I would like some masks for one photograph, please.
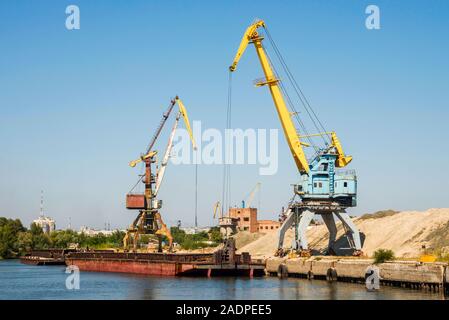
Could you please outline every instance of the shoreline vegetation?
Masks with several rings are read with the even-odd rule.
[[[63,249],[75,245],[80,248],[99,249],[122,249],[125,232],[117,230],[110,235],[98,234],[90,236],[83,233],[79,233],[73,230],[57,230],[47,234],[43,232],[42,228],[33,223],[29,229],[24,227],[20,219],[9,219],[4,217],[0,217],[0,259],[15,259],[32,250],[47,249]],[[172,227],[171,230],[174,240],[182,249],[191,250],[217,246],[221,243],[222,238],[218,228],[213,228],[208,232],[202,232],[195,234],[187,234],[182,230],[177,227]],[[139,242],[141,246],[145,246],[152,241],[158,241],[151,235],[142,235]]]

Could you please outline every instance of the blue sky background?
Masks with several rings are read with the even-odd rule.
[[[59,1],[1,1],[0,7],[0,216],[20,217],[26,225],[39,214],[40,189],[44,189],[46,213],[56,219],[58,227],[65,228],[71,216],[73,226],[103,227],[106,221],[113,227],[125,228],[135,216],[124,208],[124,197],[136,180],[137,170],[128,167],[128,162],[144,150],[171,97],[179,93],[188,108],[191,120],[201,120],[204,127],[223,128],[225,123],[228,69],[244,30],[257,16],[265,20],[292,72],[327,128],[337,130],[348,154],[355,156],[351,167],[358,172],[359,206],[350,212],[356,215],[381,209],[422,210],[432,207],[448,207],[449,109],[449,1],[243,1]],[[253,88],[252,80],[263,75],[254,51],[250,46],[234,76],[233,128],[281,128],[267,88]],[[232,200],[237,205],[259,180],[262,184],[260,199],[262,218],[275,218],[292,193],[290,184],[297,182],[297,171],[281,134],[279,168],[277,175],[260,177],[257,165],[232,167]],[[184,224],[192,224],[194,215],[194,166],[170,166],[160,195],[164,202],[163,215],[170,225],[180,218]],[[212,224],[212,204],[221,198],[222,166],[202,166],[199,172],[199,221],[201,225]],[[69,31],[65,28],[65,7],[70,4],[79,5],[81,12],[81,30]],[[377,4],[381,11],[381,30],[371,31],[365,28],[365,9],[368,4]],[[165,138],[159,145],[165,148]]]

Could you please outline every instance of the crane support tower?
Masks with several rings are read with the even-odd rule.
[[[137,193],[133,193],[134,188],[127,194],[126,205],[127,209],[135,210],[139,210],[139,213],[126,232],[123,242],[125,250],[129,247],[130,240],[132,241],[134,250],[136,250],[139,237],[142,234],[154,234],[158,236],[159,240],[159,247],[158,251],[162,251],[162,237],[165,236],[168,240],[169,251],[172,251],[173,238],[169,229],[163,221],[160,212],[162,205],[162,200],[157,199],[158,192],[162,183],[166,170],[173,144],[174,136],[181,116],[183,119],[194,149],[196,149],[196,145],[194,139],[186,109],[181,100],[177,97],[171,100],[170,104],[167,110],[163,115],[162,119],[156,131],[151,140],[146,152],[137,159],[130,162],[130,167],[134,167],[139,163],[143,162],[145,166],[145,173],[139,178],[138,183],[141,181],[145,184],[145,190],[143,194]],[[179,110],[169,137],[166,149],[162,160],[159,167],[153,168],[157,162],[157,151],[153,148],[163,128],[173,109],[177,103]]]
[[[303,255],[309,255],[310,251],[306,236],[306,230],[315,214],[321,215],[329,231],[328,254],[333,254],[337,231],[335,216],[340,219],[345,229],[348,240],[354,254],[361,254],[361,243],[359,231],[346,212],[346,208],[356,206],[356,195],[357,179],[355,171],[338,171],[337,168],[343,168],[351,162],[352,158],[344,153],[340,142],[335,132],[326,131],[314,112],[307,110],[310,117],[315,116],[322,129],[320,133],[310,134],[306,131],[303,135],[299,134],[292,120],[293,115],[297,117],[298,122],[302,124],[297,112],[293,112],[288,108],[284,98],[285,90],[271,61],[268,56],[262,43],[264,38],[258,31],[260,27],[264,29],[280,61],[299,97],[302,93],[287,67],[272,39],[263,20],[258,20],[246,29],[232,64],[229,68],[230,72],[234,72],[241,57],[249,44],[253,44],[263,70],[265,77],[256,81],[254,85],[268,87],[275,105],[283,130],[286,139],[300,176],[299,183],[294,186],[294,194],[300,197],[300,201],[291,201],[286,212],[287,216],[280,229],[277,255],[284,255],[283,245],[285,232],[292,226],[295,230],[295,236],[291,248]],[[314,143],[313,146],[315,151],[311,157],[307,158],[304,147],[310,147],[312,143],[312,137],[322,137],[326,146],[318,148]],[[305,98],[301,100],[305,107],[312,109]],[[292,107],[291,98],[287,95],[289,106]]]

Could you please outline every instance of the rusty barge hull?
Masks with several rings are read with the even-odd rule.
[[[194,270],[194,265],[172,263],[151,261],[139,261],[117,260],[96,260],[74,259],[67,259],[65,264],[77,266],[80,270],[84,271],[107,272],[114,272],[150,275],[175,276]]]
[[[220,253],[203,254],[149,253],[107,253],[85,252],[77,252],[67,255],[65,261],[68,266],[72,265],[78,267],[80,271],[112,272],[162,276],[239,276],[261,276],[265,274],[265,266],[261,263],[253,263],[247,259],[250,258],[242,259],[241,255],[236,255],[234,261],[223,261]]]

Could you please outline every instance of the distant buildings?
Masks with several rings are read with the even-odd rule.
[[[211,228],[209,227],[180,227],[179,229],[183,231],[187,234],[196,234],[202,232],[209,232]]]
[[[34,220],[33,221],[34,224],[42,228],[43,232],[47,234],[51,233],[51,232],[55,231],[56,227],[55,220],[49,217],[45,217],[43,207],[44,201],[43,194],[43,190],[41,190],[40,209],[40,215],[38,219]]]
[[[49,217],[46,217],[42,214],[38,219],[34,220],[33,219],[33,223],[42,228],[43,232],[47,234],[51,233],[51,232],[55,231],[56,227],[55,222],[56,221]]]
[[[88,236],[95,236],[101,234],[105,235],[106,236],[112,235],[116,230],[97,230],[90,228],[86,226],[82,226],[80,229],[79,234],[83,233]]]

